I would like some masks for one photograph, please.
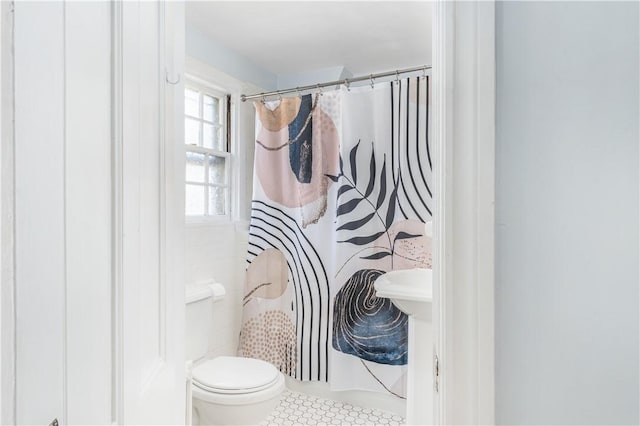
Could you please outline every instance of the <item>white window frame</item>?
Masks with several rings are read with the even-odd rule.
[[[228,151],[222,151],[195,145],[188,145],[185,140],[184,149],[184,157],[186,166],[186,157],[188,152],[193,152],[225,158],[225,169],[224,184],[209,183],[209,169],[205,160],[204,175],[204,182],[187,181],[185,176],[185,190],[187,185],[196,185],[205,187],[205,208],[208,214],[208,205],[209,187],[225,188],[225,215],[185,215],[186,224],[230,223],[233,216],[232,194],[233,184],[233,169],[232,146],[227,146]],[[201,79],[188,75],[185,79],[185,89],[192,89],[204,94],[221,99],[220,109],[222,117],[230,117],[231,127],[228,127],[227,118],[221,123],[211,123],[203,118],[203,103],[201,98],[199,102],[199,117],[190,116],[186,114],[186,108],[183,115],[186,120],[187,117],[199,120],[199,140],[202,141],[203,135],[203,123],[212,124],[221,128],[225,144],[228,139],[233,146],[234,141],[233,126],[234,117],[227,104],[227,96],[231,95],[223,89]]]

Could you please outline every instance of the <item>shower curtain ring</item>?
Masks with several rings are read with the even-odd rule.
[[[426,79],[427,75],[426,74],[427,68],[426,65],[423,69],[423,73],[422,78],[425,79]]]
[[[300,88],[298,87],[296,87],[296,92],[298,97],[302,97],[301,96]]]
[[[323,91],[319,83],[315,85],[317,86],[316,87],[320,96],[323,96]]]
[[[400,71],[396,70],[396,84],[399,84],[399,72]]]
[[[350,83],[348,79],[346,79],[345,78],[344,83],[348,91],[350,92]]]
[[[374,89],[374,79],[373,74],[370,74],[370,81],[371,89]]]
[[[262,93],[262,97],[261,101],[264,105],[266,102],[266,97],[264,93]]]

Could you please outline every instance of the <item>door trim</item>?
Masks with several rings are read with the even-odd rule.
[[[441,0],[436,3],[433,18],[433,114],[432,139],[436,158],[434,180],[437,195],[434,216],[434,344],[440,363],[439,392],[434,392],[434,424],[495,424],[494,356],[495,170],[495,1],[473,2],[450,2]]]
[[[112,204],[112,344],[113,351],[112,364],[112,395],[111,414],[112,424],[123,424],[124,414],[124,359],[123,338],[124,330],[123,307],[123,174],[123,39],[123,6],[121,2],[113,2],[111,6],[112,12],[112,117]]]
[[[16,424],[16,324],[15,247],[15,169],[14,148],[15,144],[14,133],[14,90],[13,77],[14,73],[13,52],[13,44],[14,6],[13,2],[1,2],[0,7],[0,129],[2,144],[0,150],[0,238],[1,242],[0,251],[0,367],[0,424]]]
[[[158,102],[156,106],[158,115],[158,177],[154,183],[158,190],[157,210],[158,218],[158,319],[159,323],[157,357],[143,377],[132,377],[139,373],[133,334],[128,328],[133,305],[137,301],[135,290],[125,283],[136,283],[136,274],[126,268],[125,255],[126,250],[134,252],[140,240],[140,233],[132,232],[126,235],[125,229],[138,212],[126,197],[128,185],[138,175],[131,177],[132,164],[140,160],[131,146],[139,143],[137,133],[128,127],[126,116],[129,101],[134,97],[126,88],[140,76],[139,64],[132,57],[132,52],[140,48],[139,31],[140,2],[115,2],[112,6],[113,61],[112,66],[112,100],[113,156],[112,161],[113,249],[113,304],[112,308],[114,357],[113,362],[112,424],[158,422],[179,423],[185,420],[184,345],[171,342],[184,342],[184,253],[184,184],[183,119],[184,103],[184,2],[153,2],[158,7],[157,32],[158,75]],[[161,418],[150,415],[149,405],[139,404],[142,396],[164,402],[169,414]],[[177,397],[167,402],[162,391],[173,388]],[[169,75],[178,76],[176,85],[166,80]],[[153,389],[159,383],[163,389]]]

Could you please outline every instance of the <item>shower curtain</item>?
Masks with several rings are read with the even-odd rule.
[[[299,380],[328,381],[333,390],[357,389],[383,392],[405,398],[407,353],[407,317],[387,299],[375,297],[374,280],[386,271],[416,267],[431,268],[431,242],[424,234],[424,222],[430,220],[433,204],[431,181],[432,162],[428,142],[428,77],[414,77],[398,81],[268,102],[256,102],[256,140],[253,196],[239,355],[267,360],[285,373]]]

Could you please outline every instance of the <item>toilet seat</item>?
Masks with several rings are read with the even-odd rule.
[[[194,386],[205,392],[221,395],[233,395],[255,393],[275,386],[278,382],[281,374],[273,365],[261,360],[249,358],[221,356],[207,361],[195,367],[192,372]]]
[[[224,395],[239,395],[253,393],[261,391],[267,389],[271,387],[278,382],[277,376],[273,381],[267,384],[258,387],[247,389],[221,389],[209,387],[195,380],[193,381],[193,385],[198,388],[206,392]]]
[[[212,360],[208,360],[197,366],[192,371],[193,384],[191,388],[195,405],[202,401],[219,406],[252,406],[263,404],[271,404],[281,395],[285,388],[285,379],[283,374],[270,364],[263,361],[250,358],[232,357],[219,357]]]

